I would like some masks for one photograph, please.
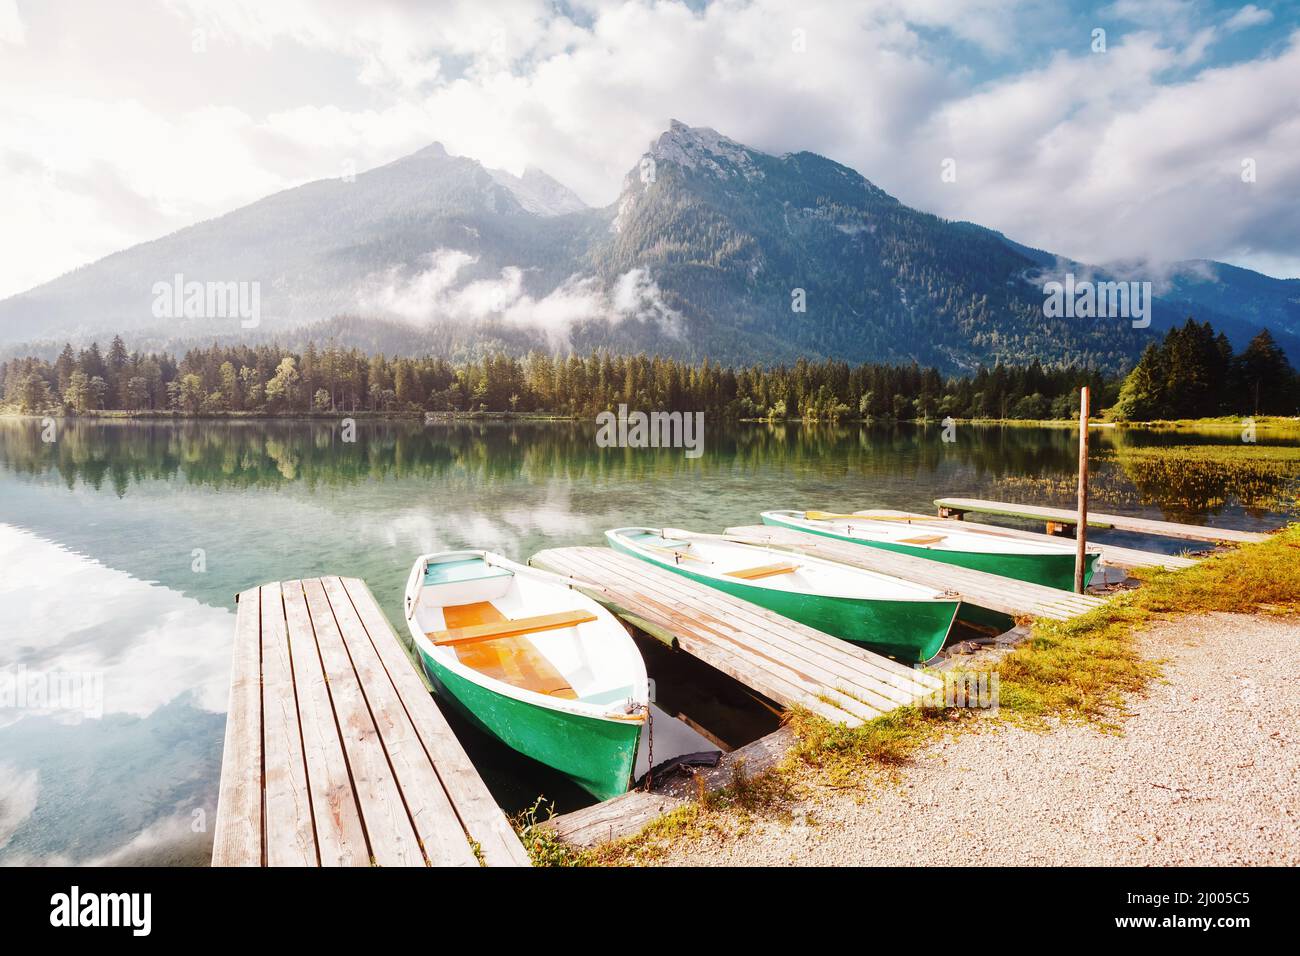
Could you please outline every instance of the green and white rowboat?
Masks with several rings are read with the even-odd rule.
[[[486,551],[456,551],[423,555],[415,561],[406,589],[406,617],[419,657],[436,690],[485,732],[522,753],[562,772],[600,800],[626,792],[632,780],[639,740],[648,716],[648,682],[643,659],[628,633],[608,611],[550,574],[520,565]]]
[[[1035,541],[995,535],[986,532],[956,528],[915,527],[904,521],[865,516],[796,511],[768,511],[761,514],[765,525],[784,527],[863,545],[920,557],[1064,590],[1074,590],[1075,548],[1073,544]],[[1089,551],[1085,567],[1085,585],[1090,581],[1101,557],[1100,552]]]
[[[821,631],[910,663],[930,660],[944,644],[961,602],[957,596],[925,586],[827,560],[685,532],[632,527],[606,531],[608,542],[616,550],[766,608]]]

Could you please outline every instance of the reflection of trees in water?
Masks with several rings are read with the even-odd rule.
[[[1095,507],[1134,510],[1156,506],[1168,520],[1185,520],[1222,512],[1227,507],[1241,507],[1257,518],[1270,514],[1300,514],[1300,448],[1216,445],[1200,446],[1161,445],[1129,445],[1101,450],[1090,459],[1090,499]],[[1077,476],[1072,469],[1069,475],[1017,474],[995,480],[992,490],[1000,500],[1071,507],[1076,503]]]
[[[119,496],[133,483],[151,479],[218,487],[266,487],[289,483],[317,486],[340,486],[385,479],[438,479],[453,473],[483,480],[529,477],[589,480],[611,477],[634,479],[792,468],[819,476],[932,474],[942,468],[964,468],[979,476],[1071,471],[1073,442],[1069,431],[971,426],[958,427],[954,444],[941,442],[941,426],[896,425],[871,427],[786,424],[739,424],[711,431],[706,420],[703,458],[687,459],[683,449],[598,448],[594,423],[475,423],[429,426],[408,422],[357,422],[355,442],[343,442],[340,424],[328,422],[68,422],[51,445],[42,442],[36,422],[13,420],[0,423],[0,460],[8,471],[35,475],[56,471],[70,488],[81,482],[98,490],[108,483]]]
[[[492,422],[426,426],[411,422],[358,422],[355,442],[344,442],[340,425],[329,422],[66,422],[53,444],[43,443],[37,422],[0,421],[0,464],[10,472],[34,475],[57,473],[69,488],[81,484],[123,495],[132,484],[151,479],[211,487],[347,486],[369,481],[456,479],[475,482],[560,479],[578,482],[791,472],[792,479],[810,476],[825,480],[901,477],[934,484],[950,476],[962,487],[942,488],[944,494],[984,488],[983,494],[1013,501],[1070,505],[1074,498],[1077,435],[1073,430],[965,425],[955,429],[956,442],[944,443],[939,424],[862,427],[845,425],[743,424],[704,430],[704,456],[692,461],[679,449],[598,448],[594,423]],[[1300,490],[1300,451],[1295,445],[1227,443],[1220,433],[1215,443],[1171,446],[1164,439],[1151,443],[1134,431],[1094,435],[1092,495],[1098,506],[1138,508],[1155,505],[1172,519],[1216,513],[1229,506],[1294,515]]]
[[[1268,513],[1300,514],[1300,448],[1272,447],[1230,446],[1129,448],[1116,454],[1115,461],[1127,479],[1138,492],[1140,504],[1157,504],[1169,518],[1220,513],[1225,507],[1237,505],[1258,516]]]

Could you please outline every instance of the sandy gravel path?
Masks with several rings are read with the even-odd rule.
[[[960,734],[924,751],[896,782],[848,792],[819,789],[795,808],[795,822],[758,821],[741,837],[708,837],[672,848],[660,862],[668,864],[1081,864],[1180,865],[1300,864],[1300,620],[1216,614],[1157,625],[1138,637],[1144,655],[1166,661],[1164,678],[1132,704],[1121,735],[1106,735],[1088,727],[1062,726],[1047,734],[1005,728]]]

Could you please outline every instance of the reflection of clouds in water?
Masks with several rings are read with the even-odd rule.
[[[9,764],[0,764],[0,781],[4,781],[0,791],[0,850],[4,849],[20,825],[30,817],[35,809],[39,790],[39,773],[35,770],[23,771]]]
[[[206,862],[204,847],[209,845],[220,770],[224,715],[193,707],[191,694],[184,694],[143,718],[120,713],[75,724],[37,715],[0,729],[0,750],[11,769],[0,773],[0,805],[12,808],[5,814],[13,831],[0,851],[0,865],[31,863],[80,863],[118,854],[131,845],[133,862]],[[171,817],[192,819],[194,809],[205,811],[207,831],[184,836],[177,827],[165,831],[176,836],[136,843],[137,838]],[[28,774],[39,774],[35,805],[31,809],[31,783],[23,780]],[[22,819],[16,809],[29,808]]]
[[[207,813],[204,822],[207,831],[195,832],[193,813],[182,813],[159,819],[124,845],[108,853],[79,862],[81,866],[182,865],[204,864],[210,861],[212,840],[211,831],[215,821],[213,814]]]
[[[438,514],[430,510],[411,511],[370,527],[389,548],[404,548],[414,554],[464,547],[496,551],[517,560],[527,560],[525,539],[539,535],[563,535],[570,538],[590,533],[592,525],[590,516],[573,514],[567,492],[548,495],[548,500],[528,507],[503,508],[494,512],[462,511]]]
[[[0,666],[28,670],[103,674],[104,713],[124,713],[144,717],[188,690],[196,707],[216,712],[225,711],[234,614],[227,610],[210,607],[161,586],[149,584],[11,526],[0,524],[0,563],[7,571],[0,581],[0,601],[4,605],[8,631],[0,649]],[[0,713],[0,727],[44,712],[71,723],[83,719],[77,711],[25,709]]]

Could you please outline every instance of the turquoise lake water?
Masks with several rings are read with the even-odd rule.
[[[336,424],[324,422],[68,423],[46,444],[38,421],[0,421],[0,670],[13,674],[96,674],[98,707],[80,709],[29,702],[0,705],[0,862],[205,862],[210,849],[224,724],[235,593],[259,583],[335,572],[365,579],[392,620],[400,622],[401,589],[416,554],[457,547],[486,548],[523,561],[543,547],[603,544],[604,529],[629,524],[713,530],[757,521],[762,509],[806,507],[837,511],[881,507],[933,512],[932,498],[953,495],[1071,504],[1077,435],[1068,429],[959,426],[956,443],[943,442],[939,426],[858,427],[738,425],[706,433],[704,457],[691,461],[680,450],[598,449],[594,424],[510,423],[439,425],[361,422],[354,442],[344,442]],[[1291,514],[1297,491],[1293,469],[1241,477],[1195,463],[1172,468],[1143,452],[1174,444],[1240,442],[1233,431],[1197,436],[1132,431],[1094,435],[1096,508],[1250,529],[1274,527]],[[567,807],[579,798],[543,770],[482,740],[465,741],[502,804],[517,810],[542,794]],[[696,673],[649,648],[651,675],[687,701]],[[1114,540],[1174,552],[1186,544],[1112,536]]]

